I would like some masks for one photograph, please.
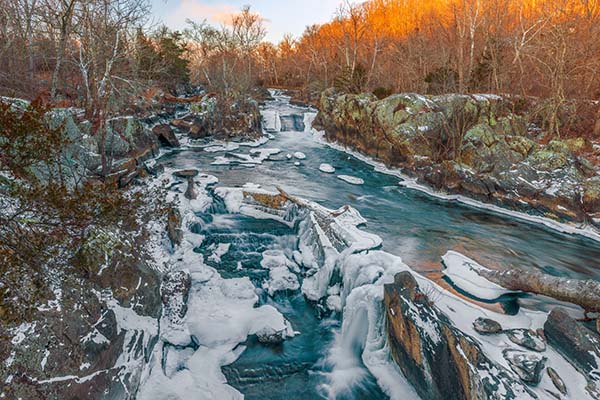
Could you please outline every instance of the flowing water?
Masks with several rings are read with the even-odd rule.
[[[272,190],[279,186],[289,193],[335,209],[347,203],[357,209],[368,222],[365,229],[382,237],[384,241],[383,250],[399,256],[417,271],[441,282],[452,290],[441,278],[441,256],[449,250],[455,250],[492,268],[513,267],[541,270],[555,275],[576,278],[599,278],[600,243],[583,237],[558,233],[542,226],[447,201],[437,199],[418,191],[400,186],[398,177],[376,172],[372,166],[345,153],[328,147],[305,130],[305,114],[314,111],[289,105],[287,97],[277,96],[275,101],[269,102],[265,108],[271,119],[276,118],[277,131],[272,132],[272,139],[259,148],[279,148],[283,152],[271,156],[259,164],[251,165],[235,162],[224,165],[211,165],[219,155],[236,159],[225,152],[208,152],[201,149],[187,150],[162,157],[161,163],[174,169],[195,168],[217,177],[221,186],[241,186],[250,182]],[[274,305],[301,334],[278,345],[264,345],[251,338],[245,344],[247,348],[237,361],[223,369],[229,383],[243,393],[247,399],[295,399],[328,398],[376,399],[386,398],[360,360],[360,342],[342,346],[339,342],[350,339],[340,337],[340,315],[324,315],[320,308],[307,302],[301,292],[279,293],[272,297],[263,292],[261,303]],[[281,250],[290,257],[296,242],[295,232],[283,224],[236,215],[227,214],[224,207],[215,206],[200,218],[205,222],[194,227],[194,232],[206,234],[206,239],[197,251],[204,254],[208,264],[218,269],[224,278],[248,276],[258,288],[268,276],[268,272],[259,266],[264,250]],[[485,304],[511,312],[520,306],[549,311],[552,300],[526,296],[503,304]],[[220,258],[211,259],[210,255],[219,244],[229,245],[229,250]],[[365,184],[355,186],[340,179],[338,174],[361,178]],[[329,163],[337,170],[332,175],[319,171],[320,163]],[[241,147],[232,153],[250,154],[251,148]],[[286,157],[297,152],[305,153],[306,159]]]

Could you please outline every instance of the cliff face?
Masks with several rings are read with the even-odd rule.
[[[254,101],[227,117],[236,123],[215,124],[219,110],[211,96],[200,95],[192,98],[172,98],[137,111],[139,115],[121,116],[107,120],[105,135],[92,134],[91,122],[85,120],[83,109],[52,109],[46,116],[51,127],[60,129],[67,143],[61,156],[81,179],[98,179],[102,170],[102,150],[111,166],[105,180],[116,185],[134,198],[139,194],[144,200],[135,211],[136,227],[123,226],[122,221],[91,228],[89,234],[94,236],[91,247],[77,256],[73,263],[85,266],[85,270],[75,265],[58,271],[41,265],[39,271],[23,270],[0,264],[0,294],[13,290],[12,282],[22,282],[32,302],[10,314],[0,298],[0,397],[12,399],[135,399],[143,370],[158,339],[160,314],[186,313],[175,305],[181,293],[189,289],[189,282],[177,275],[169,275],[168,266],[159,265],[153,257],[158,247],[177,245],[181,240],[181,216],[175,208],[165,213],[161,194],[145,177],[158,174],[154,159],[160,155],[161,147],[175,148],[195,140],[210,140],[209,136],[255,136],[262,131],[258,106]],[[41,164],[36,167],[41,178],[47,172]],[[27,102],[17,104],[25,109]]]
[[[511,112],[516,107],[511,101],[497,96],[464,95],[425,96],[414,94],[399,94],[380,100],[369,94],[338,94],[330,90],[322,94],[319,114],[314,124],[325,131],[327,140],[338,142],[382,161],[388,165],[402,168],[405,173],[434,188],[454,194],[463,194],[481,201],[563,221],[590,222],[600,226],[600,178],[595,167],[586,158],[576,155],[584,148],[592,146],[582,139],[554,140],[542,146],[542,134],[522,116]]]
[[[388,339],[393,359],[416,390],[423,399],[474,399],[517,399],[536,398],[524,384],[514,379],[499,365],[488,358],[474,340],[454,327],[447,317],[431,304],[426,294],[422,292],[413,276],[408,271],[397,275],[394,283],[385,285],[384,292],[384,304],[386,312]]]

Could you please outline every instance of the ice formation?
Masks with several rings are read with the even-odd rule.
[[[320,163],[319,170],[322,172],[331,174],[335,173],[335,168],[329,164],[325,163],[322,163],[321,165]]]
[[[362,185],[364,184],[364,180],[360,178],[346,175],[337,175],[338,179],[342,180],[350,184],[357,185]]]

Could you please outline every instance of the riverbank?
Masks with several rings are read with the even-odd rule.
[[[546,144],[539,143],[543,135],[522,116],[511,113],[509,101],[495,96],[421,96],[413,94],[395,95],[380,101],[370,95],[345,95],[328,91],[323,93],[315,127],[324,130],[325,139],[378,161],[381,169],[396,168],[410,186],[440,197],[486,208],[502,213],[518,211],[521,218],[543,223],[556,229],[598,238],[598,188],[600,182],[593,154],[585,153],[583,148],[593,147],[589,142],[573,140],[553,140]]]

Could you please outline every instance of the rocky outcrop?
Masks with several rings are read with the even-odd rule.
[[[555,348],[581,372],[588,377],[588,392],[595,393],[596,398],[600,398],[600,367],[599,363],[600,357],[600,335],[570,317],[566,311],[560,308],[555,308],[549,315],[544,327],[544,333],[550,344]]]
[[[187,312],[187,304],[192,281],[189,273],[182,271],[174,271],[166,274],[161,285],[161,296],[163,307],[163,316],[169,319],[171,323],[178,324],[183,320]]]
[[[152,129],[153,133],[157,136],[161,144],[170,147],[179,147],[180,144],[172,129],[169,125],[165,124],[159,124]]]
[[[600,335],[584,326],[569,316],[567,312],[560,308],[556,308],[548,315],[548,319],[544,327],[544,333],[550,344],[561,352],[563,356],[569,360],[578,368],[588,374],[599,369],[598,360],[600,360]]]
[[[575,141],[552,140],[546,145],[539,141],[541,133],[522,116],[512,112],[514,105],[509,99],[488,95],[456,95],[426,96],[410,93],[393,95],[381,101],[371,94],[341,94],[330,90],[323,92],[315,127],[325,130],[327,139],[341,143],[390,165],[402,168],[404,172],[434,189],[454,194],[463,194],[481,201],[558,220],[595,223],[600,226],[600,184],[596,169],[588,160],[576,154],[589,144],[583,140]]]
[[[167,218],[167,234],[171,243],[173,247],[181,245],[183,239],[182,220],[181,214],[178,208],[174,207],[170,207],[168,211]]]
[[[388,339],[393,359],[422,398],[434,400],[439,399],[522,399],[535,397],[524,384],[517,380],[501,366],[486,356],[475,340],[454,327],[450,320],[431,303],[426,294],[421,291],[414,277],[408,271],[396,275],[394,283],[385,285],[384,294],[384,304],[386,312]]]

